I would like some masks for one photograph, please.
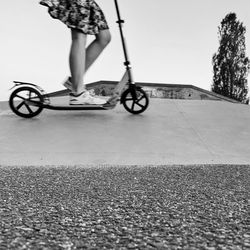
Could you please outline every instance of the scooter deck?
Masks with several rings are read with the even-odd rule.
[[[58,105],[54,105],[42,104],[41,106],[44,108],[54,110],[107,110],[112,109],[116,106],[114,105],[107,105],[109,104],[101,105],[64,105],[60,106]]]
[[[26,100],[26,104],[33,106],[41,107],[46,109],[55,110],[107,110],[112,109],[117,105],[106,103],[103,105],[86,104],[82,105],[67,105],[63,104],[57,105],[59,104],[41,103],[42,102],[32,101]]]

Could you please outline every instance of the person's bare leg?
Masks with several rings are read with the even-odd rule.
[[[74,94],[78,94],[84,91],[85,88],[83,84],[83,80],[86,66],[85,61],[86,63],[86,45],[87,35],[75,29],[71,29],[72,42],[70,51],[69,60],[70,69],[71,73],[72,91]]]
[[[104,49],[109,43],[111,40],[111,35],[109,30],[107,29],[105,30],[101,30],[96,36],[95,40],[87,47],[86,52],[85,71],[86,72],[99,56]]]

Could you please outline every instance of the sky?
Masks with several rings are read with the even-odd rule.
[[[121,16],[125,20],[124,31],[129,55],[133,70],[135,81],[140,82],[186,84],[191,84],[210,91],[213,77],[212,64],[212,57],[219,47],[218,32],[218,27],[223,18],[230,12],[235,12],[238,18],[247,29],[246,40],[247,56],[250,57],[250,0],[119,0]],[[63,80],[70,75],[68,60],[70,46],[71,42],[70,31],[63,23],[50,17],[46,7],[39,5],[39,0],[10,0],[1,2],[0,29],[1,34],[0,49],[0,101],[8,100],[10,93],[9,89],[13,86],[13,80],[31,82],[40,86],[47,92],[55,91],[61,89]],[[112,35],[112,41],[95,64],[85,76],[85,84],[101,80],[110,80],[119,81],[124,71],[123,61],[124,61],[119,32],[116,22],[117,19],[113,0],[96,0],[105,13]],[[88,42],[92,42],[93,36],[89,36]],[[250,77],[248,85],[250,86]]]

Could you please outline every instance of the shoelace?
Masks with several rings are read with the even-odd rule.
[[[90,96],[95,97],[95,93],[94,89],[91,89],[86,91],[88,92]]]

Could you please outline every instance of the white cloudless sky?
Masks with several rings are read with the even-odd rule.
[[[135,80],[139,82],[191,84],[209,90],[212,83],[212,57],[219,47],[218,35],[218,27],[223,18],[230,12],[235,12],[238,18],[247,28],[246,38],[247,56],[250,57],[250,0],[119,0],[121,15],[125,20],[124,31],[127,42],[129,54],[133,69]],[[1,0],[0,31],[1,36],[0,47],[0,100],[7,100],[10,93],[8,89],[13,86],[12,80],[32,82],[39,85],[48,92],[62,89],[61,83],[65,77],[69,75],[68,59],[70,44],[70,30],[61,22],[50,17],[46,7],[39,5],[39,0],[11,0],[5,1]],[[86,83],[102,80],[119,80],[124,72],[123,56],[118,27],[116,23],[117,19],[113,0],[96,0],[103,10],[108,21],[112,35],[112,42],[84,78]],[[90,36],[89,41],[94,38]]]

